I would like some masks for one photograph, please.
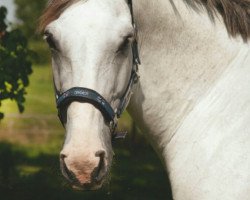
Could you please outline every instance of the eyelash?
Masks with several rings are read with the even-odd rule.
[[[132,39],[132,37],[130,36],[126,36],[128,37],[124,38],[123,42],[121,43],[117,51],[117,53],[125,51],[130,43]]]
[[[57,46],[54,39],[52,34],[48,32],[45,32],[44,34],[44,38],[48,44],[50,48],[54,50],[58,50]]]
[[[117,51],[119,52],[124,50],[128,47],[129,41],[129,40],[127,37],[120,45]]]

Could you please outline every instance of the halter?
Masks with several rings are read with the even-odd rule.
[[[134,40],[131,45],[133,57],[133,61],[131,75],[125,92],[121,98],[118,107],[114,110],[109,103],[97,92],[89,88],[77,87],[72,88],[61,94],[56,91],[56,101],[58,112],[58,116],[62,124],[63,124],[64,111],[70,103],[74,102],[74,101],[87,103],[91,104],[97,108],[102,114],[105,120],[105,122],[109,124],[110,130],[112,134],[112,138],[124,138],[126,134],[125,132],[121,132],[117,133],[116,130],[118,122],[118,119],[126,108],[130,100],[132,94],[132,90],[133,86],[137,83],[139,79],[138,72],[138,65],[140,65],[140,61],[138,48],[137,37],[137,31],[136,26],[134,21],[132,0],[128,0],[128,4],[130,9],[132,20],[133,28],[134,26],[135,36]]]

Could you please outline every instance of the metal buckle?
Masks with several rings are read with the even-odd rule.
[[[116,115],[113,121],[110,122],[110,129],[112,136],[112,140],[119,139],[125,139],[126,135],[127,135],[127,131],[120,131],[116,132],[116,130],[118,122],[117,115]]]
[[[138,83],[139,79],[140,79],[140,75],[139,75],[138,71],[135,71],[134,84]]]
[[[125,139],[127,134],[129,133],[126,131],[122,131],[120,132],[115,132],[113,139]]]

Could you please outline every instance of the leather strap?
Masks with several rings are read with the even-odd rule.
[[[60,95],[56,101],[58,110],[59,110],[59,117],[62,122],[62,116],[60,116],[62,112],[60,110],[67,106],[74,101],[83,102],[89,103],[93,105],[101,111],[106,122],[110,122],[114,120],[115,115],[114,111],[110,105],[100,94],[93,90],[86,88],[79,87],[75,87],[68,90],[61,95]]]

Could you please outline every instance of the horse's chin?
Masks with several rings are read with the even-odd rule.
[[[97,185],[91,185],[91,186],[89,185],[85,186],[87,185],[72,185],[72,189],[79,191],[94,191],[98,190],[102,188],[103,184],[99,184]]]

